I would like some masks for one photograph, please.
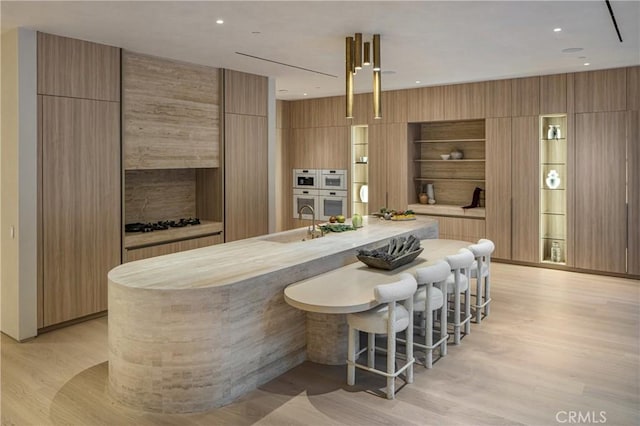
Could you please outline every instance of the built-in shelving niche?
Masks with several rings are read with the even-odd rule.
[[[566,254],[567,222],[566,215],[567,197],[566,193],[567,175],[567,116],[563,114],[555,114],[540,116],[540,178],[539,182],[540,192],[540,261],[548,263],[566,265]]]
[[[410,206],[419,202],[418,194],[425,191],[427,184],[433,184],[436,205],[423,205],[419,207],[426,213],[434,209],[460,210],[457,214],[463,213],[460,207],[470,204],[476,187],[482,188],[480,204],[484,218],[485,160],[485,120],[466,120],[460,121],[434,122],[410,124],[412,134],[419,135],[419,139],[414,139],[414,180],[415,186],[414,199],[409,202]],[[454,151],[462,152],[463,158],[442,160],[441,155],[449,154]],[[430,214],[439,214],[436,210]]]
[[[351,184],[352,194],[352,205],[351,214],[367,215],[369,211],[368,204],[368,126],[364,125],[352,126],[351,131],[351,148],[352,180]]]

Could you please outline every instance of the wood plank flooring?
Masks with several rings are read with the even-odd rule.
[[[394,401],[388,401],[379,396],[385,387],[384,378],[357,371],[357,386],[351,388],[346,385],[346,368],[324,366],[306,362],[229,405],[214,411],[190,415],[169,415],[145,413],[121,406],[108,393],[107,318],[101,318],[45,334],[27,343],[18,344],[3,335],[1,341],[1,416],[3,425],[285,425],[501,425],[508,424],[549,425],[568,418],[568,412],[573,411],[596,418],[603,412],[608,425],[640,425],[640,281],[492,263],[492,294],[493,300],[491,315],[480,325],[473,324],[471,334],[464,338],[460,347],[451,345],[448,356],[437,361],[431,371],[416,365],[414,384],[400,388]]]

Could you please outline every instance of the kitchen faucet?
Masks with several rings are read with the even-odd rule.
[[[308,228],[308,233],[311,237],[311,239],[318,238],[324,236],[324,232],[320,228],[316,232],[316,218],[315,211],[311,205],[306,204],[299,208],[298,212],[299,216],[299,220],[302,220],[302,213],[305,209],[305,208],[310,210],[312,215],[312,224],[310,228]]]

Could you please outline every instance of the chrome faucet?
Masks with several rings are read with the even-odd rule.
[[[324,232],[319,228],[316,231],[316,218],[315,211],[311,205],[306,204],[299,208],[298,212],[299,216],[299,220],[302,220],[302,212],[306,209],[310,210],[312,215],[312,225],[308,229],[308,233],[311,237],[311,239],[318,238],[324,236]]]

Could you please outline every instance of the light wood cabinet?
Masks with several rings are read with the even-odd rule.
[[[219,69],[185,63],[128,52],[123,52],[123,133],[124,165],[127,170],[144,169],[208,168],[220,167],[220,104]]]
[[[640,111],[637,110],[628,112],[627,126],[628,178],[628,220],[628,273],[638,275],[640,275]]]
[[[267,118],[260,116],[232,114],[225,114],[225,225],[225,242],[247,238],[268,233],[268,203]]]
[[[471,243],[475,243],[480,239],[485,237],[485,219],[470,219],[453,217],[435,216],[426,216],[438,221],[439,227],[439,239],[447,239],[467,241]]]
[[[173,242],[146,247],[129,249],[125,249],[126,262],[134,261],[169,254],[195,249],[223,243],[222,233],[217,235],[214,235]]]
[[[529,116],[538,115],[540,112],[540,77],[531,77],[527,78],[512,79],[512,116],[516,117],[523,116]]]
[[[574,73],[575,94],[575,113],[594,112],[617,111],[625,110],[627,106],[627,101],[626,97],[627,91],[626,82],[627,72],[626,68],[613,69]]]
[[[327,169],[349,169],[349,128],[345,126],[339,127],[325,127],[294,129],[291,132],[291,143],[292,147],[291,152],[291,169],[296,168]]]
[[[267,103],[268,81],[266,77],[229,70],[225,70],[224,75],[225,93],[229,93],[234,95],[225,97],[225,113],[263,116],[267,116]]]
[[[407,166],[408,160],[407,124],[402,123],[395,123],[393,124],[373,124],[368,126],[368,146],[369,200],[368,205],[369,213],[377,212],[382,207],[398,210],[407,208],[408,202],[408,183],[410,179],[409,171]]]
[[[626,112],[621,112],[576,114],[575,135],[576,140],[575,205],[574,235],[575,241],[575,267],[601,271],[622,273],[626,272],[627,221],[625,173],[626,149]]]
[[[538,166],[539,160],[538,117],[513,117],[512,122],[512,166],[511,174],[512,220],[511,224],[512,234],[512,260],[528,262],[539,262],[538,238],[539,220],[539,175]]]
[[[121,259],[121,196],[119,119],[120,113],[119,103],[60,97],[43,96],[42,101],[42,210],[43,232],[43,327],[107,310],[107,272],[119,264]]]
[[[636,66],[627,68],[627,110],[632,111],[636,111],[640,110],[640,66]]]
[[[346,121],[351,121],[350,125],[364,125],[374,121],[373,116],[373,100],[372,93],[354,94],[353,113],[353,118]],[[340,97],[343,105],[345,104],[345,97]],[[345,112],[345,106],[342,106],[340,111]]]
[[[351,120],[346,119],[345,98],[338,96],[300,100],[291,102],[290,106],[291,112],[291,127],[295,129],[300,128],[331,127],[334,126],[345,126],[349,125]],[[356,97],[354,97],[354,115],[356,112],[356,107],[358,107],[358,117],[366,121],[367,116],[363,107],[366,102],[359,95],[360,103],[355,102]]]
[[[463,84],[444,86],[444,120],[450,120],[481,119],[485,118],[485,83],[468,83]]]
[[[407,124],[407,104],[408,90],[397,90],[395,91],[386,91],[381,94],[381,109],[382,117],[379,121],[382,123],[400,123]],[[370,116],[373,117],[373,103],[369,105]]]
[[[416,122],[439,121],[445,119],[445,93],[444,86],[437,86],[435,87],[427,87],[408,90],[407,97],[407,118],[410,123]]]
[[[43,33],[38,33],[37,40],[38,71],[37,84],[37,94],[120,102],[120,49],[118,48],[80,40]]]
[[[512,99],[512,80],[496,80],[486,82],[485,95],[485,113],[487,118],[498,117],[507,117],[511,116],[512,109],[511,105]]]
[[[512,173],[512,147],[511,138],[512,118],[495,118],[486,120],[486,236],[494,242],[495,246],[494,257],[502,259],[511,259],[512,225],[511,221]]]
[[[567,79],[566,74],[558,74],[554,75],[540,76],[540,106],[539,110],[541,114],[566,113],[567,109]]]

